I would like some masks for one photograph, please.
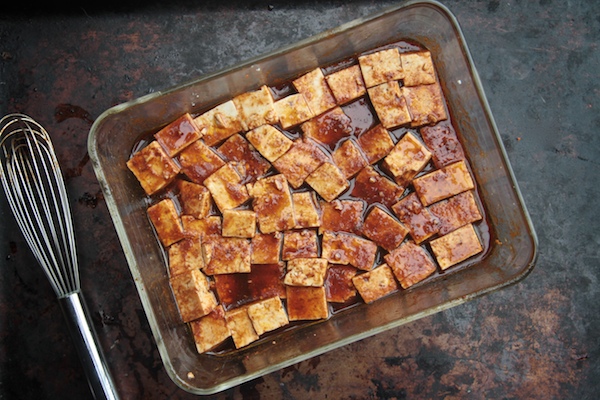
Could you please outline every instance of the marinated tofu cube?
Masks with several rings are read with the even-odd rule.
[[[293,144],[291,148],[282,156],[273,163],[273,166],[286,177],[292,187],[296,189],[301,186],[306,178],[324,162],[329,159],[322,150],[313,142],[309,139],[302,140],[298,139]]]
[[[366,166],[356,177],[354,187],[352,191],[352,195],[364,200],[369,204],[379,203],[389,208],[400,198],[404,191],[404,189],[386,177],[380,174],[371,166]]]
[[[202,245],[205,264],[204,272],[208,275],[240,273],[249,273],[251,269],[250,256],[251,251],[250,246],[250,241],[243,238],[239,238],[216,236],[211,236],[202,241]]]
[[[436,168],[441,168],[452,163],[465,159],[464,151],[455,131],[450,121],[446,120],[432,126],[425,126],[420,129],[420,133],[423,140],[427,147],[431,150],[433,162]]]
[[[302,124],[301,127],[305,137],[310,138],[329,147],[330,149],[334,149],[339,140],[345,137],[349,136],[353,133],[352,120],[340,107],[336,107]]]
[[[281,300],[279,297],[273,297],[248,306],[248,314],[251,320],[256,333],[260,336],[261,335],[287,325],[289,321]]]
[[[382,125],[387,128],[390,129],[406,124],[411,123],[412,119],[405,97],[397,81],[391,81],[369,88],[368,92],[371,102]]]
[[[474,196],[473,191],[466,191],[450,198],[433,204],[429,208],[430,212],[439,219],[440,225],[439,234],[444,235],[464,225],[481,220],[482,216]]]
[[[407,241],[383,257],[392,270],[396,278],[399,282],[402,288],[406,289],[432,275],[436,270],[436,266],[425,249],[411,241]]]
[[[320,166],[306,178],[306,182],[324,199],[330,202],[334,200],[346,190],[349,188],[349,183],[340,170],[333,163],[325,162]]]
[[[170,282],[179,310],[183,322],[188,322],[202,317],[208,314],[217,307],[218,303],[214,295],[210,289],[208,281],[205,275],[198,269],[194,269],[174,276],[170,278]]]
[[[184,232],[186,236],[194,236],[202,239],[208,236],[217,235],[221,235],[222,229],[222,221],[220,216],[210,216],[199,219],[189,215],[182,215],[181,218]]]
[[[326,297],[328,302],[339,303],[345,303],[356,297],[356,289],[351,279],[357,274],[357,269],[352,266],[330,264],[328,267],[324,285],[326,290]]]
[[[374,264],[377,253],[377,245],[373,242],[367,239],[349,233],[341,232],[324,232],[322,239],[322,257],[326,259],[333,264],[351,265],[362,270],[371,270]]]
[[[189,215],[199,219],[206,217],[210,214],[212,206],[212,199],[209,191],[202,185],[187,181],[181,180],[177,183],[178,191],[177,196],[181,209],[183,215]]]
[[[411,237],[418,244],[431,237],[439,231],[440,224],[438,219],[430,213],[428,209],[424,207],[414,192],[408,195],[392,206],[393,211],[404,225],[409,229]]]
[[[127,166],[139,181],[146,194],[151,195],[162,189],[175,179],[180,170],[179,166],[171,159],[157,141],[152,141],[149,145],[134,154],[127,162]]]
[[[283,233],[282,260],[291,260],[299,258],[318,258],[318,246],[317,231],[310,229],[299,230],[287,231]]]
[[[256,213],[252,210],[224,210],[222,214],[223,215],[222,226],[222,235],[225,237],[252,238],[256,232]]]
[[[314,320],[325,319],[329,317],[329,308],[327,303],[325,290],[324,287],[292,286],[286,286],[287,298],[287,306],[288,316],[290,321],[307,320]]]
[[[276,112],[279,117],[279,121],[282,128],[286,129],[292,127],[308,120],[314,116],[303,94],[302,93],[290,94],[284,98],[279,100],[274,103],[274,107]]]
[[[349,200],[335,200],[332,202],[320,202],[322,213],[322,223],[319,232],[321,235],[324,231],[337,232],[346,232],[360,234],[363,222],[362,218],[364,206],[363,201]]]
[[[336,101],[331,92],[321,69],[317,68],[296,79],[292,83],[298,92],[304,95],[310,109],[315,116],[321,114],[336,105]]]
[[[253,208],[257,215],[257,220],[259,228],[262,233],[270,233],[292,229],[296,224],[294,217],[294,210],[289,185],[286,179],[283,175],[279,174],[260,179],[250,186],[249,191],[253,198],[252,203]]]
[[[296,223],[295,228],[304,228],[319,227],[321,223],[319,212],[317,208],[317,202],[315,193],[311,191],[305,192],[296,192],[292,193],[294,216]]]
[[[226,162],[209,147],[200,140],[193,143],[181,152],[178,158],[182,171],[189,179],[198,184],[203,184],[205,179],[223,166]]]
[[[237,162],[236,167],[243,177],[244,182],[253,182],[267,172],[271,166],[267,160],[261,156],[259,152],[255,150],[247,140],[239,134],[235,134],[226,140],[218,149],[220,153],[224,155],[227,160]]]
[[[263,86],[258,90],[244,93],[234,97],[233,101],[239,113],[243,129],[246,131],[254,129],[265,124],[273,124],[277,123],[279,119],[275,111],[273,98],[269,89],[267,86]]]
[[[400,245],[408,233],[409,231],[402,223],[398,221],[388,213],[378,206],[374,206],[369,212],[364,222],[362,230],[363,234],[380,246],[389,251],[393,250]]]
[[[397,48],[392,48],[361,56],[358,59],[360,67],[365,83],[368,88],[390,81],[395,81],[401,79],[403,75],[403,70],[400,55]]]
[[[246,202],[250,198],[247,191],[246,187],[243,183],[243,178],[239,173],[234,163],[231,162],[226,164],[214,173],[204,180],[204,184],[210,192],[214,201],[221,212],[225,210],[235,208]]]
[[[403,82],[404,86],[414,86],[431,84],[436,83],[436,77],[435,70],[430,51],[419,51],[421,52],[403,53],[400,55],[403,69]]]
[[[245,135],[248,140],[271,164],[288,151],[293,142],[279,130],[271,125],[263,125],[254,129]]]
[[[423,205],[429,205],[465,191],[474,189],[474,182],[465,161],[459,161],[419,177],[413,180],[414,187]]]
[[[252,321],[249,316],[247,307],[240,307],[226,312],[226,321],[236,348],[241,348],[259,339],[259,337],[254,328]]]
[[[448,119],[446,111],[445,102],[440,85],[436,84],[424,85],[402,88],[402,95],[403,95],[410,114],[412,118],[410,122],[412,127],[433,124],[439,121]]]
[[[253,264],[248,279],[251,299],[264,299],[277,296],[281,298],[286,298],[286,288],[283,282],[286,273],[285,268],[283,263],[275,263],[271,264]]]
[[[391,269],[388,265],[384,263],[370,271],[356,276],[352,279],[357,291],[366,303],[370,303],[398,290],[399,288]]]
[[[203,142],[209,146],[213,146],[234,134],[240,132],[243,128],[238,111],[233,101],[229,100],[196,117],[195,122],[203,136]]]
[[[219,301],[226,311],[242,306],[249,303],[254,300],[251,293],[250,286],[250,273],[232,273],[228,274],[213,275],[214,285]]]
[[[368,162],[357,144],[353,140],[349,139],[342,142],[340,146],[331,154],[334,162],[338,167],[346,179],[350,179],[355,175],[363,168],[368,165]]]
[[[407,132],[398,142],[391,151],[385,158],[383,162],[383,168],[390,172],[399,186],[406,187],[416,175],[423,170],[431,158],[431,152],[411,133]]]
[[[296,258],[287,262],[287,273],[284,279],[284,284],[292,286],[308,286],[319,287],[324,285],[324,282],[328,264],[327,260],[322,258]]]
[[[176,209],[175,205],[171,199],[167,198],[154,205],[149,207],[147,211],[149,217],[162,244],[166,247],[184,238],[184,231]]]
[[[172,277],[181,273],[195,269],[204,269],[204,262],[202,250],[201,241],[199,237],[187,237],[169,246],[168,251],[170,276]]]
[[[345,104],[364,95],[366,92],[366,88],[359,65],[354,65],[330,74],[325,77],[328,84],[338,105]]]
[[[359,146],[365,154],[369,163],[372,164],[376,163],[388,154],[394,148],[394,143],[388,130],[380,124],[361,135],[358,139]]]
[[[201,135],[198,131],[197,127],[189,113],[186,113],[160,130],[154,136],[157,140],[167,152],[170,157],[174,156],[187,146],[199,139]]]
[[[444,270],[483,251],[483,248],[479,238],[472,224],[468,224],[430,242],[431,248],[442,270]]]
[[[283,235],[279,232],[266,234],[258,233],[252,238],[251,245],[251,264],[275,264],[279,262],[280,258],[280,252]]]
[[[232,335],[231,334],[226,322],[225,313],[221,305],[216,307],[211,313],[199,319],[190,322],[190,326],[194,339],[198,353],[203,353],[212,349],[223,342]]]

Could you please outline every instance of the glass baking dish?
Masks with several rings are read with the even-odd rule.
[[[177,385],[194,394],[208,394],[217,392],[366,337],[448,308],[519,281],[530,272],[536,259],[537,239],[514,177],[465,41],[455,17],[441,3],[426,1],[406,3],[371,16],[354,21],[259,58],[165,91],[153,93],[109,109],[96,120],[89,134],[88,147],[94,169],[101,186],[166,370]],[[187,325],[181,322],[169,283],[165,254],[156,238],[146,213],[148,201],[136,179],[125,166],[133,147],[142,136],[156,131],[186,112],[194,114],[227,100],[240,93],[287,80],[309,70],[334,63],[373,48],[407,39],[418,42],[431,51],[446,98],[451,117],[471,165],[490,229],[490,244],[485,254],[476,265],[441,274],[425,283],[395,293],[368,305],[362,304],[335,314],[327,320],[311,323],[287,330],[242,349],[221,354],[198,354]]]

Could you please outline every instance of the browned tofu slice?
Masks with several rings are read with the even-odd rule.
[[[222,235],[225,237],[252,238],[256,232],[256,213],[252,210],[224,210],[222,214],[223,215],[222,226]]]
[[[333,161],[338,167],[346,179],[350,179],[369,163],[356,143],[351,139],[347,139],[340,144],[334,151],[332,154]]]
[[[226,312],[226,321],[236,348],[241,348],[259,339],[259,336],[255,330],[252,321],[249,316],[247,307],[240,307]]]
[[[204,272],[208,275],[240,273],[248,273],[251,271],[250,254],[251,252],[249,240],[242,238],[224,237],[223,236],[210,236],[203,240],[202,245],[205,264]]]
[[[256,333],[260,336],[261,335],[287,325],[289,321],[281,300],[279,297],[273,297],[248,306],[248,314],[251,320]]]
[[[330,74],[325,77],[338,105],[341,105],[349,102],[362,96],[366,93],[366,88],[359,65],[354,65]]]
[[[170,282],[179,310],[183,322],[188,322],[202,317],[208,314],[217,307],[217,301],[209,286],[206,276],[198,269],[194,269],[177,275],[170,278]]]
[[[199,219],[206,217],[210,214],[212,206],[212,199],[209,191],[202,185],[180,179],[177,184],[178,192],[177,196],[181,209],[182,215],[189,215]]]
[[[393,211],[404,225],[409,229],[411,236],[416,243],[420,243],[434,235],[439,231],[439,220],[429,212],[429,210],[422,205],[417,195],[413,192],[408,195],[392,206]]]
[[[325,277],[327,271],[328,261],[323,258],[295,258],[287,262],[287,273],[284,279],[284,284],[292,286],[308,286],[319,287],[324,285]]]
[[[326,259],[333,264],[351,265],[362,270],[371,270],[374,264],[377,253],[377,245],[373,242],[367,239],[345,232],[324,232],[322,239],[322,257]]]
[[[203,141],[209,146],[213,146],[234,134],[240,132],[243,128],[238,111],[233,101],[229,100],[196,117],[195,121],[202,135]]]
[[[186,236],[195,236],[202,239],[207,236],[216,235],[221,235],[222,229],[222,220],[220,216],[210,216],[199,219],[189,215],[182,215],[181,218],[184,232]]]
[[[258,233],[252,238],[251,245],[251,264],[275,264],[279,262],[280,258],[280,252],[283,234],[279,232],[266,234]]]
[[[430,212],[440,220],[440,225],[439,234],[444,235],[464,225],[481,220],[482,216],[474,196],[473,191],[466,191],[450,198],[433,204],[429,208]]]
[[[463,148],[452,125],[449,120],[444,120],[432,126],[424,126],[420,129],[420,133],[423,140],[432,153],[432,159],[436,168],[441,168],[452,163],[465,159]]]
[[[292,193],[294,216],[296,223],[295,228],[306,228],[319,227],[321,224],[321,220],[319,211],[317,207],[317,202],[315,193],[311,190],[306,192],[296,192]]]
[[[158,142],[154,141],[147,146],[133,155],[127,162],[127,166],[139,181],[146,194],[151,195],[162,189],[175,179],[180,170],[179,166],[170,158]]]
[[[373,164],[377,162],[387,155],[394,147],[394,143],[388,130],[380,124],[379,124],[361,135],[358,139],[359,146],[365,154],[369,163]]]
[[[416,127],[424,125],[433,124],[439,121],[447,119],[447,115],[444,98],[441,89],[440,84],[423,85],[410,87],[403,87],[402,92],[412,119],[410,122],[412,127]]]
[[[308,105],[307,101],[302,93],[290,94],[284,98],[279,100],[274,103],[274,107],[276,112],[279,117],[279,121],[282,128],[287,129],[306,121],[313,117],[314,115]]]
[[[351,118],[339,107],[335,107],[330,110],[302,124],[301,127],[305,137],[310,138],[329,147],[333,150],[339,140],[352,134],[353,130]]]
[[[403,80],[404,86],[416,86],[436,83],[436,77],[435,70],[430,51],[421,51],[419,52],[403,53],[400,55],[403,69]]]
[[[220,304],[209,314],[199,319],[190,322],[190,325],[198,353],[202,353],[211,350],[231,336],[231,334],[226,321],[225,312]]]
[[[167,198],[148,208],[147,212],[150,219],[162,244],[166,247],[184,238],[184,231],[175,206],[172,200]]]
[[[227,161],[233,161],[237,162],[236,166],[238,171],[243,177],[243,182],[252,182],[265,174],[271,167],[270,163],[259,154],[243,136],[236,134],[227,139],[218,149],[220,153],[224,155]]]
[[[275,161],[289,150],[293,142],[284,134],[272,125],[263,125],[252,130],[246,134],[246,137],[251,144],[271,163]]]
[[[210,192],[213,199],[220,211],[235,208],[246,202],[250,198],[247,191],[246,187],[243,183],[243,178],[239,173],[234,163],[229,162],[204,180],[204,184]]]
[[[287,306],[288,316],[290,321],[307,320],[314,320],[325,319],[329,317],[329,307],[326,298],[325,288],[323,286],[319,287],[295,286],[286,286],[287,298]]]
[[[204,260],[202,250],[201,241],[199,237],[187,237],[177,242],[172,244],[168,249],[170,277],[172,277],[178,274],[195,269],[204,269]]]
[[[480,240],[472,224],[468,224],[443,236],[433,240],[430,242],[431,248],[441,268],[444,270],[479,253],[483,250]]]
[[[193,143],[181,152],[178,157],[179,162],[183,173],[192,181],[199,184],[203,184],[204,180],[224,165],[225,161],[210,148],[200,140]]]
[[[291,194],[287,179],[281,174],[279,174],[260,179],[250,186],[249,192],[253,198],[252,203],[253,208],[257,215],[257,220],[259,228],[262,233],[270,233],[292,229],[296,224],[294,217],[294,212]]]
[[[364,222],[362,230],[363,234],[368,238],[372,240],[380,246],[389,251],[393,250],[400,245],[408,233],[409,231],[402,223],[398,221],[379,206],[374,206],[369,212]]]
[[[402,288],[406,289],[433,274],[436,270],[436,266],[433,261],[425,249],[411,241],[407,241],[383,257],[388,265],[389,265]]]
[[[300,187],[304,182],[306,178],[324,162],[329,159],[322,150],[313,142],[309,139],[297,139],[293,144],[291,148],[274,162],[273,166],[286,177],[292,187],[296,189]]]
[[[296,79],[292,82],[297,91],[303,95],[307,102],[309,107],[314,115],[319,115],[336,105],[336,101],[331,92],[321,69],[317,68]]]
[[[397,81],[391,81],[369,88],[368,92],[371,102],[382,125],[389,129],[410,123],[412,119],[407,105],[407,101]]]
[[[264,299],[276,296],[282,298],[286,298],[286,287],[283,282],[286,271],[283,263],[273,263],[271,264],[253,264],[251,268],[252,269],[248,277],[248,285],[250,292],[250,297],[253,299]]]
[[[306,182],[324,199],[329,202],[334,200],[349,188],[349,183],[337,166],[328,162],[322,164],[306,178]]]
[[[173,157],[186,147],[200,138],[201,136],[194,121],[188,112],[160,130],[154,136],[157,140],[167,152],[170,157]]]
[[[400,55],[397,48],[393,48],[375,52],[370,54],[364,55],[358,58],[359,63],[365,83],[368,88],[378,85],[385,82],[398,80],[402,78],[403,72]]]
[[[399,186],[406,187],[416,175],[423,170],[431,158],[431,153],[424,144],[411,133],[407,132],[398,142],[386,157],[383,162],[383,168],[390,172]]]
[[[357,291],[366,303],[370,303],[398,290],[399,288],[391,269],[387,264],[382,264],[370,271],[356,276],[352,279]]]
[[[304,229],[300,230],[293,230],[284,232],[281,260],[291,260],[299,258],[317,258],[319,254],[317,233],[316,230],[310,229]]]
[[[335,303],[345,303],[356,297],[356,289],[351,279],[356,275],[357,271],[356,267],[345,265],[340,265],[330,264],[328,267],[324,285],[326,290],[326,295],[327,301]]]
[[[419,177],[413,180],[414,187],[423,205],[428,205],[447,198],[465,191],[474,189],[474,182],[465,161],[459,161]]]
[[[363,201],[349,200],[336,200],[332,202],[325,202],[323,201],[320,203],[322,212],[322,224],[319,233],[323,233],[324,231],[339,232],[346,232],[360,234],[363,222],[362,218],[364,206]]]
[[[226,311],[245,305],[253,300],[250,289],[250,273],[231,273],[229,274],[221,274],[213,276],[215,290],[221,305],[223,306]]]
[[[369,204],[374,204],[379,203],[389,208],[400,198],[404,191],[404,189],[386,177],[380,174],[371,166],[366,166],[356,177],[354,187],[352,191],[352,195],[364,200]]]
[[[263,86],[258,90],[244,93],[234,97],[233,101],[239,113],[243,129],[246,131],[254,129],[265,124],[273,124],[277,123],[279,119],[275,111],[273,98],[269,89],[267,86]]]

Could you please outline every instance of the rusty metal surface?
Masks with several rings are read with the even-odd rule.
[[[341,348],[213,396],[218,399],[332,398],[336,399],[447,398],[594,398],[600,390],[600,316],[598,215],[600,138],[600,83],[600,2],[539,0],[535,2],[511,1],[445,2],[462,26],[514,171],[539,236],[540,253],[535,270],[519,284],[452,309]],[[196,398],[178,388],[168,377],[162,365],[131,276],[87,154],[86,141],[91,123],[107,108],[153,91],[165,89],[261,54],[394,4],[390,2],[355,1],[299,2],[211,2],[199,4],[181,1],[169,4],[127,2],[28,12],[16,7],[0,15],[0,113],[25,112],[39,120],[51,134],[66,177],[78,244],[82,287],[120,394],[127,399],[187,399]],[[4,198],[0,197],[0,399],[85,399],[91,397],[54,294],[13,222]]]

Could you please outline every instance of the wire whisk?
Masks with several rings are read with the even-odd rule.
[[[0,179],[10,207],[23,234],[36,259],[42,267],[57,296],[72,335],[95,398],[117,399],[118,395],[115,388],[80,291],[79,271],[71,213],[68,203],[68,198],[61,170],[49,135],[44,128],[29,116],[22,114],[10,114],[0,119]]]

